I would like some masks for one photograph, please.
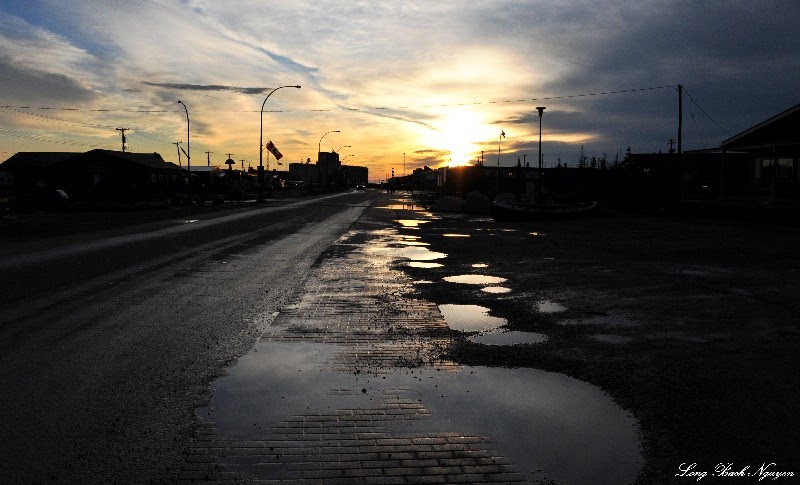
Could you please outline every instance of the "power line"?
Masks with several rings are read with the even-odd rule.
[[[705,111],[692,97],[684,87],[684,91],[687,95],[692,103],[710,120],[726,135],[731,136],[730,132],[724,128]]]
[[[650,91],[672,88],[676,85],[663,85],[659,86],[629,89],[623,89],[586,93],[515,99],[481,101],[466,103],[439,103],[416,105],[406,105],[393,107],[383,106],[365,107],[361,108],[345,106],[338,107],[339,110],[348,111],[393,110],[399,110],[415,108],[452,107],[475,106],[497,104],[510,104],[530,102],[591,97]],[[93,109],[71,108],[1,105],[0,108],[27,109],[97,112],[157,113],[177,113],[177,110],[140,110],[118,109]],[[329,109],[283,110],[266,110],[263,112],[274,113],[301,112],[331,112],[336,110],[329,107]],[[236,110],[234,111],[217,111],[228,113],[256,113],[260,110]]]

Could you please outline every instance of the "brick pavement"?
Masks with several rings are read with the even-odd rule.
[[[408,388],[380,388],[369,404],[316,411],[297,409],[246,439],[223,436],[212,421],[202,425],[187,453],[185,463],[176,478],[180,483],[287,483],[310,484],[502,483],[525,481],[511,462],[494,451],[489,438],[456,430],[441,432],[400,431],[397,424],[406,421],[420,423],[423,430],[431,412]],[[288,344],[315,342],[336,348],[325,366],[335,371],[375,377],[422,368],[459,373],[461,367],[440,357],[449,342],[450,331],[434,303],[410,297],[413,282],[398,268],[391,249],[398,246],[400,230],[394,210],[368,208],[358,223],[322,256],[292,300],[264,330],[261,340]],[[359,392],[357,388],[327,388],[328,395],[346,397]]]

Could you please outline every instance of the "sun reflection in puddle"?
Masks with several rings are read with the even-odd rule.
[[[543,343],[548,340],[548,336],[544,334],[540,333],[516,331],[507,331],[505,332],[500,332],[486,333],[470,337],[469,340],[476,343],[487,345],[502,345],[531,344]]]
[[[503,294],[511,292],[511,288],[498,286],[489,286],[481,289],[481,291],[492,294]]]
[[[482,263],[474,263],[476,264],[472,264],[471,267],[476,268],[487,268],[488,266],[488,264]]]
[[[439,309],[448,325],[451,329],[461,331],[485,331],[495,329],[507,323],[506,319],[490,316],[488,308],[476,305],[441,304]]]
[[[449,233],[445,233],[441,235],[444,237],[459,238],[468,238],[472,236],[465,234]]]
[[[415,261],[411,261],[411,262],[406,263],[406,266],[418,268],[434,268],[443,267],[443,264],[438,263],[424,262]]]
[[[464,275],[448,276],[443,278],[445,281],[455,283],[479,285],[490,285],[502,283],[508,280],[505,278],[486,275],[468,274]]]
[[[394,247],[384,246],[368,246],[363,250],[368,253],[387,253],[397,258],[405,258],[410,260],[425,261],[445,258],[448,254],[432,251],[425,247],[415,246]]]
[[[431,222],[427,220],[413,219],[401,219],[396,221],[400,224],[405,228],[418,228],[420,224]]]

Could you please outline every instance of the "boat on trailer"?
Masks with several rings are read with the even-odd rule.
[[[513,221],[528,221],[547,220],[568,219],[588,216],[595,212],[598,207],[597,202],[573,203],[543,203],[521,204],[502,202],[492,202],[490,208],[492,217],[498,222]]]

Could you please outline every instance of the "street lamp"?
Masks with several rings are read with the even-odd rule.
[[[260,112],[260,119],[259,164],[258,170],[259,186],[259,201],[263,200],[264,171],[263,170],[263,113],[264,107],[267,101],[272,94],[279,89],[289,87],[300,89],[300,85],[288,86],[281,86],[273,89],[266,97],[262,105]]]
[[[537,190],[539,197],[541,197],[542,185],[542,157],[541,153],[542,139],[542,123],[543,111],[547,108],[543,107],[536,107],[539,117],[540,121],[539,126],[539,134],[538,157],[539,179]]]
[[[186,114],[187,122],[187,149],[186,153],[187,159],[187,169],[188,191],[188,199],[191,204],[192,198],[191,182],[190,163],[190,124],[188,110],[186,106],[182,101],[178,100],[178,103],[183,106]]]
[[[341,149],[346,147],[350,148],[352,147],[348,145],[340,147],[337,151],[336,149],[335,152],[337,152],[337,153],[341,151]]]
[[[318,145],[318,159],[317,163],[318,169],[318,182],[321,190],[322,183],[321,172],[321,142],[327,134],[332,133],[340,133],[340,130],[333,130],[325,133],[320,139]]]

